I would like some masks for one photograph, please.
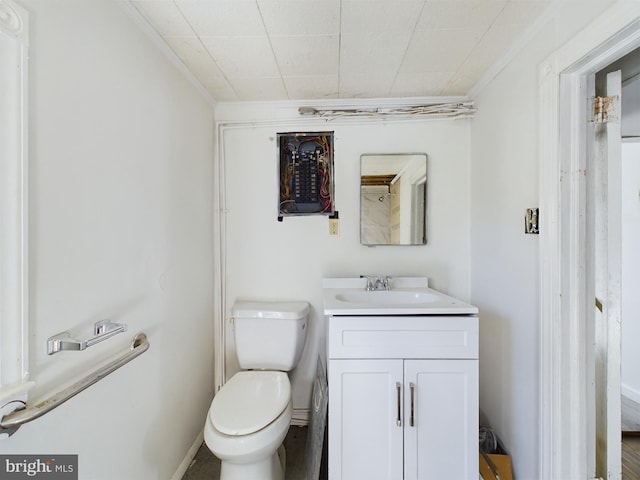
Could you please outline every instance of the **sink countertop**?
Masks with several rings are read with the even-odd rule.
[[[366,277],[349,277],[345,278],[324,278],[322,283],[323,289],[359,289],[364,291],[366,286]],[[408,288],[428,288],[428,277],[391,277],[391,285],[393,289]],[[378,275],[370,275],[375,277]]]
[[[365,291],[366,279],[362,278],[329,278],[323,280],[323,299],[325,315],[473,315],[478,313],[478,308],[474,306],[435,290],[428,288],[428,279],[423,277],[395,277],[392,281],[392,291]],[[377,296],[394,296],[397,291],[399,297],[415,294],[415,299],[407,303],[397,302],[385,303],[385,301],[366,301],[369,295],[373,300]],[[419,301],[423,296],[429,300],[423,302]],[[346,302],[345,298],[351,299]]]

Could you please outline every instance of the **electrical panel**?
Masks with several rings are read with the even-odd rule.
[[[316,214],[334,216],[333,149],[333,132],[293,132],[277,134],[279,161],[279,181],[280,185],[279,202],[279,221],[285,216],[306,215]]]

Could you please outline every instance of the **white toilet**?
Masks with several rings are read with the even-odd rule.
[[[221,461],[221,480],[284,480],[285,452],[282,443],[288,431],[292,415],[291,386],[286,372],[292,370],[299,361],[306,339],[309,305],[305,302],[255,302],[239,301],[233,306],[234,334],[239,365],[244,370],[235,374],[220,390],[214,398],[208,413],[204,431],[205,441],[208,447]]]

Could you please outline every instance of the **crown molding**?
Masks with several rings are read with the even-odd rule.
[[[183,62],[168,45],[159,33],[152,27],[148,21],[132,3],[130,0],[115,0],[124,11],[161,52],[165,57],[192,85],[211,107],[215,107],[217,102],[200,82],[186,66]]]

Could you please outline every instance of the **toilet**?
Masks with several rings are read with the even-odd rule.
[[[232,310],[236,351],[241,370],[230,378],[215,396],[208,413],[204,431],[205,442],[213,454],[221,460],[220,480],[283,480],[286,462],[283,442],[289,428],[292,416],[291,386],[287,373],[297,365],[305,343],[309,310],[308,302],[265,302],[237,301]]]

